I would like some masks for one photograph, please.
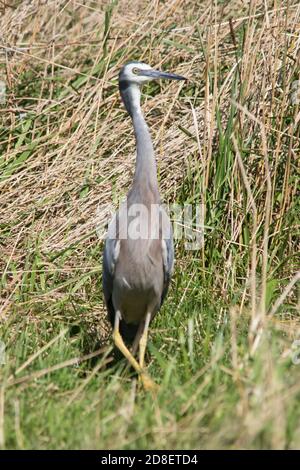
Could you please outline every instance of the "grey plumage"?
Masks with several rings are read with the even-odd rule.
[[[173,268],[174,254],[171,224],[161,202],[158,186],[155,157],[150,133],[140,107],[140,88],[143,83],[156,78],[185,79],[179,76],[155,71],[144,63],[132,62],[123,67],[119,75],[119,89],[125,106],[132,120],[135,134],[137,155],[135,173],[132,186],[124,202],[109,225],[103,256],[103,290],[109,318],[114,330],[114,337],[116,344],[140,375],[145,388],[153,388],[153,383],[143,370],[145,346],[149,324],[160,308],[166,296]],[[134,342],[132,355],[122,343],[123,339],[128,342]],[[133,355],[139,343],[140,349],[140,363],[135,362]],[[120,330],[121,338],[117,335]]]

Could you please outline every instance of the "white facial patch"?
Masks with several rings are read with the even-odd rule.
[[[122,75],[122,78],[132,83],[137,83],[135,84],[140,85],[146,82],[151,80],[151,78],[140,75],[138,73],[134,73],[135,68],[136,69],[141,70],[150,70],[153,68],[147,64],[143,63],[130,63],[124,67]]]

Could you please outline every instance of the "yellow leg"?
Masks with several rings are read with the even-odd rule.
[[[144,330],[142,335],[139,341],[139,363],[142,370],[144,367],[144,360],[147,343],[148,335],[148,330],[150,322],[151,316],[152,315],[148,313],[145,320]]]
[[[142,370],[144,370],[144,360],[147,343],[148,335],[148,330],[151,318],[151,314],[149,312],[146,317],[142,335],[141,336],[139,340],[139,364]],[[141,378],[143,385],[146,390],[149,390],[155,392],[158,390],[158,386],[155,382],[150,379],[150,382],[149,380],[149,376],[145,376],[147,377],[143,379]]]
[[[141,381],[145,390],[156,390],[156,385],[146,373],[142,369],[142,368],[128,349],[124,343],[119,331],[119,327],[120,313],[117,311],[116,315],[113,335],[113,339],[115,344],[136,371],[139,375]]]
[[[113,336],[114,342],[117,347],[122,353],[130,363],[139,375],[140,374],[142,373],[142,368],[141,370],[140,366],[136,360],[128,349],[124,343],[119,331],[114,331]]]

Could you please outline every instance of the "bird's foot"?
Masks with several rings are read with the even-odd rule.
[[[159,389],[159,386],[145,373],[141,373],[139,376],[139,381],[142,385],[145,391],[148,391],[153,393],[157,393]]]

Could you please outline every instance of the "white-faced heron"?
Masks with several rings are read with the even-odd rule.
[[[149,324],[160,308],[167,293],[173,266],[174,254],[171,225],[168,217],[161,204],[157,178],[156,165],[151,137],[140,106],[140,87],[146,82],[157,79],[185,80],[183,76],[153,70],[149,65],[137,62],[131,62],[122,67],[119,76],[119,90],[126,109],[132,120],[135,134],[137,155],[134,179],[126,200],[115,215],[109,225],[103,256],[103,285],[104,295],[110,321],[113,327],[113,337],[115,344],[137,372],[145,389],[152,389],[157,387],[144,369],[144,360]],[[139,346],[139,362],[133,357]],[[133,343],[131,353],[125,343]]]

